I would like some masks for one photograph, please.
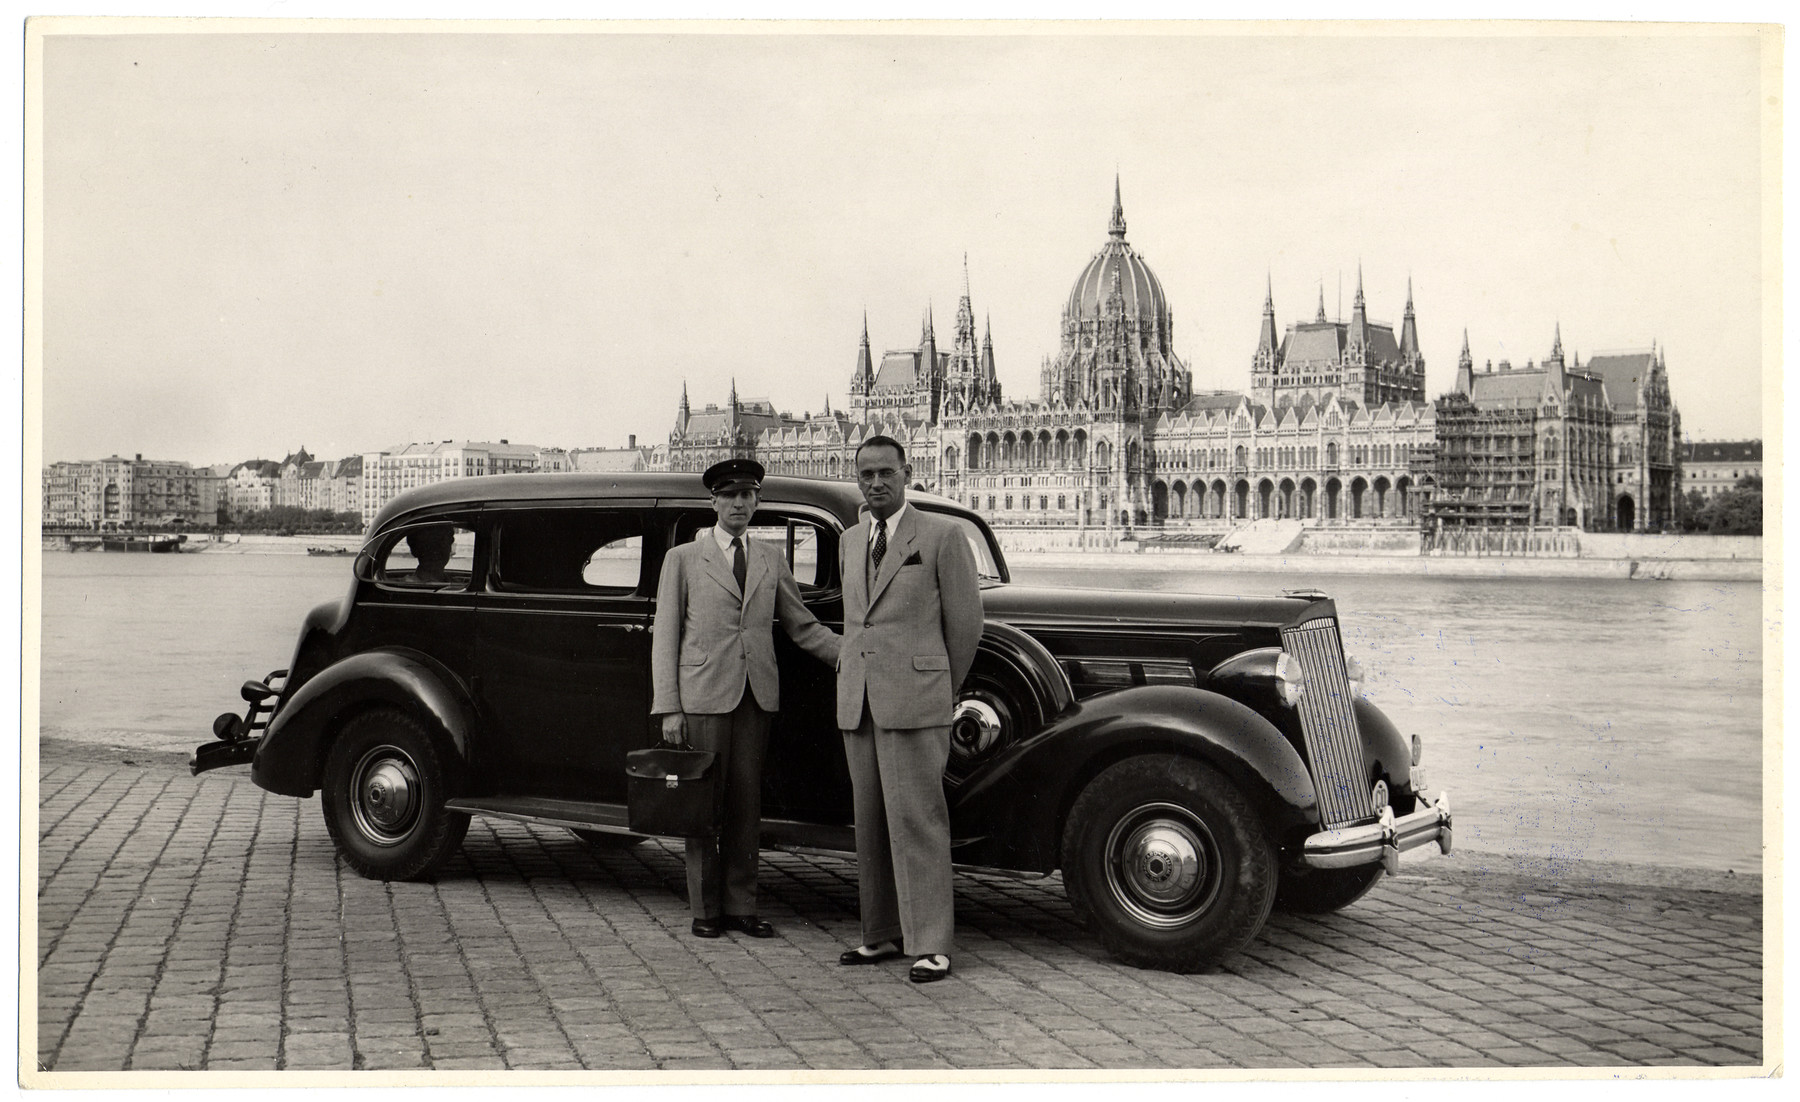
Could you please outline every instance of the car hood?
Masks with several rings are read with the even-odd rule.
[[[1273,629],[1321,614],[1334,614],[1334,605],[1324,596],[1252,596],[1028,586],[1007,583],[984,588],[982,597],[985,615],[1028,630],[1035,627],[1105,625],[1114,628],[1137,625],[1155,629],[1216,627]]]

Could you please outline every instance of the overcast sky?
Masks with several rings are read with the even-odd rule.
[[[1762,204],[1759,42],[1753,35],[1611,27],[1603,34],[1474,36],[1470,27],[1439,27],[1437,36],[1257,35],[1211,25],[1187,35],[217,34],[50,36],[43,51],[43,460],[122,454],[210,463],[280,456],[302,445],[325,459],[409,441],[472,438],[572,447],[666,440],[684,380],[696,407],[737,392],[797,412],[844,406],[865,310],[875,351],[915,345],[927,306],[947,347],[967,262],[976,313],[990,324],[1006,396],[1034,399],[1071,283],[1104,239],[1117,172],[1132,244],[1161,278],[1175,315],[1175,346],[1201,388],[1245,389],[1268,277],[1280,325],[1349,309],[1360,264],[1371,318],[1398,324],[1411,278],[1431,397],[1450,388],[1465,326],[1476,361],[1542,359],[1558,325],[1572,354],[1661,345],[1690,437],[1762,437]]]

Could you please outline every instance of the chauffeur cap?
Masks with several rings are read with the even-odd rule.
[[[745,489],[760,490],[760,484],[765,474],[764,467],[752,460],[736,458],[722,461],[711,466],[702,475],[702,483],[711,494],[732,493]]]

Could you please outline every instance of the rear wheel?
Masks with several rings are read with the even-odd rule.
[[[1062,846],[1065,886],[1072,903],[1111,954],[1128,964],[1178,971],[1196,971],[1243,947],[1256,935],[1270,911],[1277,875],[1274,854],[1253,807],[1241,792],[1216,770],[1189,758],[1153,754],[1119,763],[1097,775],[1077,798],[1066,824]]]
[[[1384,869],[1380,863],[1340,869],[1312,869],[1284,871],[1281,876],[1273,908],[1283,912],[1303,914],[1322,914],[1334,912],[1348,906],[1366,894],[1381,879]]]
[[[343,729],[327,757],[321,798],[326,826],[343,859],[362,876],[385,880],[405,880],[427,876],[458,848],[467,830],[469,816],[445,811],[447,767],[430,735],[409,715],[390,709],[376,709],[354,717]]]

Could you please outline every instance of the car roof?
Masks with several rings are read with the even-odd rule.
[[[405,491],[383,505],[367,532],[372,535],[384,530],[401,518],[421,512],[459,506],[655,498],[705,500],[710,497],[698,473],[664,472],[611,472],[599,473],[503,474],[450,479]],[[764,479],[761,496],[764,503],[799,504],[820,508],[837,516],[847,526],[856,522],[863,497],[853,481],[773,475]],[[932,506],[936,510],[974,517],[965,507],[937,495],[915,489],[907,492],[907,501]]]

